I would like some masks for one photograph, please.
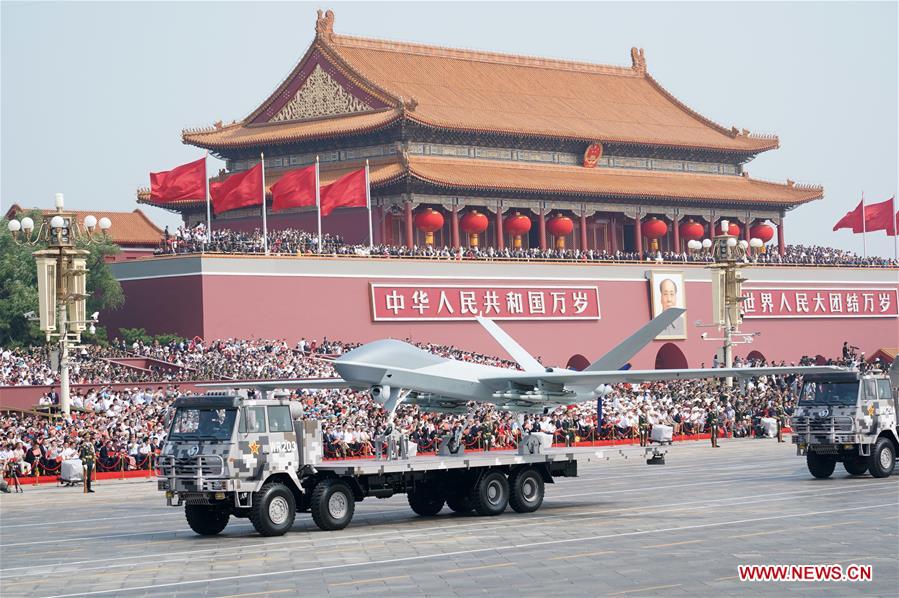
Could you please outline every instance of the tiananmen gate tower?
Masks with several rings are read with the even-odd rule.
[[[757,154],[777,148],[779,139],[717,124],[683,104],[650,75],[642,49],[632,48],[629,68],[354,37],[334,33],[334,13],[319,11],[313,42],[294,69],[267,99],[243,121],[182,132],[182,142],[207,150],[226,161],[228,175],[256,166],[263,151],[266,157],[266,183],[269,188],[285,171],[321,161],[321,184],[326,184],[370,160],[375,244],[421,245],[425,236],[413,225],[416,214],[430,209],[443,213],[445,224],[435,234],[435,244],[455,247],[478,242],[466,233],[481,227],[481,246],[565,247],[610,251],[641,251],[648,242],[638,225],[662,220],[667,231],[657,240],[660,250],[683,250],[688,239],[711,236],[711,226],[722,218],[739,225],[741,237],[749,239],[755,226],[764,228],[770,238],[777,226],[780,247],[784,240],[783,219],[789,209],[823,197],[822,187],[770,182],[750,178],[744,168]],[[350,242],[368,242],[365,210],[341,210],[325,222],[326,230],[342,234]],[[270,215],[269,226],[315,230],[314,207]],[[252,207],[219,215],[213,223],[233,229],[258,228],[260,209]],[[159,205],[178,212],[191,225],[206,219],[205,202],[192,200]],[[155,205],[146,193],[139,193],[139,201]]]

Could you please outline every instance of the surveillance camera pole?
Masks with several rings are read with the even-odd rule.
[[[723,333],[723,339],[705,339],[709,340],[723,340],[723,348],[725,367],[733,368],[733,356],[734,336],[750,338],[742,342],[751,342],[751,336],[742,333],[738,330],[742,320],[740,307],[744,299],[741,295],[741,286],[745,279],[740,276],[739,270],[747,265],[744,260],[750,253],[750,243],[745,241],[739,242],[735,236],[728,234],[729,224],[726,220],[721,220],[720,233],[714,237],[711,246],[714,262],[709,266],[713,271],[713,305],[715,309],[714,320]],[[726,383],[729,387],[733,385],[733,377],[726,377]]]

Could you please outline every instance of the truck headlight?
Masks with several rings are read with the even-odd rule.
[[[174,492],[172,491],[166,491],[165,493],[165,497],[168,499],[174,498]]]

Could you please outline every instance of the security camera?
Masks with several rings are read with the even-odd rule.
[[[97,320],[99,316],[99,312],[97,311],[98,312],[93,312],[90,317],[90,319],[95,321]]]
[[[28,311],[23,314],[23,317],[27,319],[35,318],[37,314],[33,311]]]
[[[704,332],[700,335],[702,339],[706,339],[708,335],[708,333]]]

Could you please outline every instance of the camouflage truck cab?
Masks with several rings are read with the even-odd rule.
[[[169,436],[160,454],[158,489],[166,492],[168,505],[184,506],[188,522],[194,531],[206,535],[218,534],[226,525],[231,515],[249,518],[260,533],[271,535],[285,532],[292,525],[295,511],[306,503],[300,481],[303,468],[318,462],[322,455],[321,432],[317,421],[300,421],[302,413],[299,403],[276,399],[250,399],[245,391],[239,394],[213,393],[199,397],[185,397],[177,399]]]
[[[889,376],[882,372],[862,374],[852,371],[830,374],[805,376],[799,403],[793,418],[793,442],[797,448],[797,454],[806,456],[808,469],[815,478],[831,477],[837,462],[842,462],[847,472],[852,475],[863,475],[869,471],[873,477],[888,477],[894,470],[896,457],[899,452],[899,434],[897,430],[897,412],[899,408],[896,376],[899,372],[895,364]]]

